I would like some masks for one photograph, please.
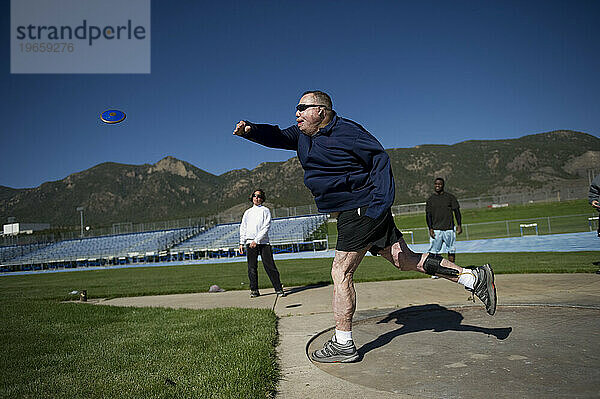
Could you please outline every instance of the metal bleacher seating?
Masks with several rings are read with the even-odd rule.
[[[174,247],[174,249],[178,250],[209,249],[214,249],[231,247],[239,245],[239,223],[235,224],[230,224],[218,225],[201,233],[200,234],[181,243]]]
[[[9,260],[6,264],[39,264],[55,262],[69,262],[96,261],[100,259],[123,258],[157,252],[166,250],[176,243],[188,237],[191,233],[190,229],[176,229],[150,232],[126,234],[98,237],[77,239],[61,241]]]
[[[272,244],[296,242],[302,242],[308,240],[315,230],[326,221],[326,215],[318,215],[314,216],[306,216],[287,219],[276,219],[272,224],[270,232],[270,239]]]
[[[312,215],[310,216],[305,216],[281,219],[273,219],[269,233],[270,242],[274,245],[288,243],[300,243],[310,239],[311,234],[326,221],[326,215]],[[180,243],[172,249],[175,251],[218,250],[218,249],[235,248],[239,245],[239,229],[240,223],[234,223],[230,224],[218,225],[194,237]]]
[[[239,243],[239,223],[216,225],[210,229],[201,231],[198,227],[75,239],[60,241],[55,243],[39,245],[34,247],[16,246],[0,247],[0,264],[2,272],[22,270],[36,270],[125,264],[199,259],[218,256],[236,256]],[[313,233],[327,220],[326,215],[312,215],[273,220],[269,234],[271,244],[275,247],[274,252],[294,252],[302,250],[300,246],[309,246],[316,250],[317,242],[327,240],[313,240]]]
[[[7,260],[13,259],[21,255],[22,255],[22,253],[21,246],[17,245],[9,245],[11,246],[6,246],[0,247],[0,262],[9,261]]]
[[[51,244],[47,243],[35,243],[33,244],[1,246],[0,247],[0,263],[3,263],[32,252]]]

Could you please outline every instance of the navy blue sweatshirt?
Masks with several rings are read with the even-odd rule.
[[[304,182],[314,195],[316,204],[320,212],[327,213],[354,209],[368,205],[365,215],[372,218],[380,217],[393,203],[395,195],[394,183],[389,156],[375,137],[358,124],[350,120],[334,115],[331,122],[312,136],[304,135],[296,125],[282,130],[277,126],[246,122],[253,128],[243,137],[268,147],[295,150],[304,170]]]

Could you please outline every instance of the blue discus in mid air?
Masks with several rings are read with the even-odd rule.
[[[123,121],[126,117],[125,113],[119,110],[111,109],[107,110],[102,113],[100,119],[104,122],[109,124],[113,124],[118,123]]]

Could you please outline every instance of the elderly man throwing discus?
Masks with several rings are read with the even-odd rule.
[[[311,191],[320,212],[337,215],[338,239],[331,272],[333,283],[333,312],[336,326],[334,335],[323,347],[310,355],[313,361],[329,363],[336,362],[353,362],[360,358],[352,338],[352,321],[356,306],[356,295],[352,276],[368,250],[374,255],[380,255],[401,270],[413,270],[439,276],[463,285],[481,299],[490,315],[496,312],[496,296],[493,271],[488,264],[471,269],[464,269],[438,255],[414,253],[410,250],[394,222],[391,212],[395,194],[394,182],[389,157],[377,139],[356,122],[339,116],[333,109],[330,96],[321,91],[307,91],[301,97],[296,107],[296,124],[282,130],[278,126],[252,123],[242,119],[232,133],[268,147],[295,150],[304,170],[304,183]]]

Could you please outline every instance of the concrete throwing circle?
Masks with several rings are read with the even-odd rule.
[[[537,305],[499,306],[495,317],[488,316],[482,307],[446,307],[432,304],[405,308],[389,312],[382,316],[370,317],[354,324],[353,337],[361,357],[360,362],[344,364],[314,364],[325,372],[350,382],[384,391],[427,398],[526,398],[559,397],[598,398],[600,390],[600,307],[588,307]],[[308,353],[320,348],[334,334],[331,329],[315,337],[308,345]]]

